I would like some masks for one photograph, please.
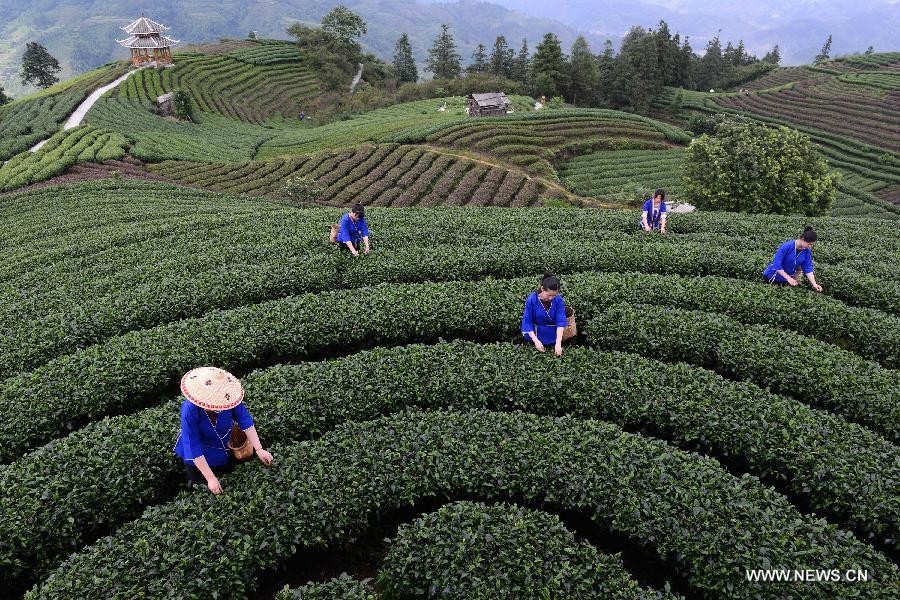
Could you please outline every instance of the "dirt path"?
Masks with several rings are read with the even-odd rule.
[[[351,84],[350,90],[350,94],[352,95],[356,87],[360,81],[363,73],[363,63],[358,63],[358,71],[355,76]]]
[[[90,94],[75,110],[70,116],[63,126],[63,130],[71,129],[80,125],[89,111],[102,95],[119,85],[140,69],[136,69],[128,72],[109,84],[101,87]],[[45,145],[48,140],[43,140],[32,147],[30,151],[35,152]]]

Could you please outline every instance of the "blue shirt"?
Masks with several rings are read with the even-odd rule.
[[[769,280],[784,282],[788,281],[776,271],[783,269],[788,275],[793,276],[799,266],[805,275],[813,272],[813,266],[811,250],[807,248],[799,252],[796,251],[796,244],[795,240],[789,240],[780,245],[775,254],[773,260],[763,272],[763,277]]]
[[[551,301],[550,310],[545,309],[538,296],[538,291],[530,294],[526,301],[523,314],[521,331],[526,338],[530,332],[536,332],[539,341],[545,345],[555,345],[558,327],[565,327],[567,323],[563,298],[559,294]]]
[[[647,214],[648,225],[652,228],[660,228],[661,216],[667,212],[665,201],[661,201],[660,206],[654,210],[653,205],[653,199],[647,199],[643,206],[643,212]]]
[[[203,409],[187,400],[183,400],[181,407],[181,430],[174,451],[186,464],[203,455],[210,467],[225,465],[230,457],[227,447],[235,417],[240,428],[244,430],[254,426],[254,422],[249,412],[243,403],[230,410],[218,412],[215,428]]]
[[[340,228],[336,239],[338,243],[342,243],[351,242],[355,244],[361,242],[362,238],[370,236],[366,220],[361,217],[355,223],[348,213],[343,216],[340,222]]]

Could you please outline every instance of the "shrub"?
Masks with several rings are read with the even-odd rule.
[[[283,193],[298,205],[302,205],[314,203],[322,201],[325,193],[325,187],[316,182],[313,178],[306,176],[295,176],[287,179],[282,189]]]
[[[192,120],[193,103],[189,94],[184,90],[180,89],[175,91],[172,100],[175,117],[180,120]]]
[[[654,591],[643,592],[626,569],[619,556],[602,554],[587,541],[577,539],[555,515],[504,503],[490,506],[475,502],[452,503],[399,528],[377,579],[377,587],[388,597],[437,597],[461,600],[542,600],[548,598],[567,598],[617,600],[676,598],[670,594],[660,596]]]
[[[688,199],[700,208],[740,212],[788,214],[792,213],[821,214],[828,210],[835,195],[836,175],[829,173],[827,163],[812,146],[808,137],[798,131],[782,127],[774,128],[753,122],[727,120],[719,125],[715,137],[703,135],[688,146],[684,178]]]

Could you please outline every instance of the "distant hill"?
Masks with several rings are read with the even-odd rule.
[[[671,28],[691,37],[695,50],[701,50],[720,28],[723,40],[744,40],[748,49],[760,56],[777,43],[781,48],[783,64],[792,65],[810,63],[829,34],[833,34],[832,56],[864,51],[871,44],[878,52],[896,48],[896,33],[900,28],[900,4],[895,0],[862,0],[851,2],[820,0],[805,0],[800,2],[724,0],[709,2],[705,0],[556,0],[550,3],[543,0],[491,0],[498,4],[534,16],[551,17],[571,26],[594,32],[610,33],[620,37],[632,25],[654,26],[663,18]]]
[[[62,79],[94,68],[111,60],[126,57],[126,53],[114,41],[124,35],[119,28],[146,11],[154,19],[172,27],[171,36],[186,42],[209,42],[224,37],[244,37],[252,29],[262,37],[284,38],[286,29],[294,22],[318,23],[338,2],[314,0],[159,0],[151,5],[141,0],[30,0],[24,3],[19,0],[0,0],[0,82],[17,96],[21,93],[17,74],[21,54],[27,41],[36,40],[47,46],[63,65]],[[578,31],[552,19],[526,16],[493,4],[467,1],[445,4],[424,4],[407,0],[343,0],[344,4],[368,21],[369,33],[362,39],[365,47],[383,58],[389,58],[400,32],[408,32],[419,60],[424,60],[426,48],[430,46],[442,23],[450,24],[465,62],[479,42],[492,43],[497,35],[504,34],[516,48],[524,37],[534,47],[546,31],[558,33],[566,49],[574,41]],[[592,36],[592,42],[598,49],[603,40],[599,36]]]

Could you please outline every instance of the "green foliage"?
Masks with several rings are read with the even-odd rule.
[[[314,180],[305,176],[291,177],[286,180],[283,185],[283,194],[289,198],[296,204],[300,205],[318,202],[322,200],[325,192],[325,188]]]
[[[583,105],[589,105],[594,103],[593,96],[599,83],[599,72],[596,59],[592,53],[585,38],[579,35],[572,47],[570,62],[568,95],[572,98],[572,103],[578,105],[580,100]]]
[[[514,79],[515,61],[513,49],[508,46],[506,39],[503,35],[498,35],[494,43],[489,62],[489,72],[497,78]],[[526,48],[526,57],[527,55],[527,46]]]
[[[726,121],[719,125],[715,137],[701,136],[688,147],[685,168],[685,185],[688,199],[699,207],[740,212],[785,214],[801,212],[807,214],[822,214],[829,208],[835,194],[835,175],[828,172],[828,166],[811,145],[808,137],[797,131],[782,127],[778,129],[747,121]]]
[[[189,93],[180,89],[175,91],[172,100],[175,117],[181,120],[192,120],[193,104]]]
[[[547,33],[537,48],[535,53],[531,60],[531,71],[530,75],[535,95],[553,96],[561,94],[569,84],[568,71],[565,57],[562,52],[560,41],[554,33]]]
[[[412,49],[408,36],[405,32],[398,40],[396,44],[393,61],[393,65],[397,75],[397,79],[399,84],[410,83],[415,83],[418,79],[418,72]]]
[[[0,106],[2,106],[11,102],[12,102],[12,98],[6,95],[6,94],[1,84],[0,86]]]
[[[87,126],[82,126],[55,134],[41,149],[33,153],[27,151],[15,156],[0,167],[0,191],[8,192],[24,186],[44,181],[63,174],[69,168],[80,162],[99,162],[124,158],[129,144],[125,137],[119,134]]]
[[[338,577],[325,582],[315,582],[307,584],[298,588],[292,589],[287,586],[278,592],[275,600],[377,600],[377,597],[370,588],[367,582],[354,579],[344,572]]]
[[[432,73],[436,79],[454,79],[459,77],[462,71],[461,60],[452,34],[448,25],[442,23],[440,32],[434,41],[432,47],[428,49],[428,58],[426,62],[426,70]]]
[[[22,60],[22,68],[20,75],[22,85],[34,84],[43,89],[49,88],[60,81],[57,75],[61,69],[58,61],[49,53],[45,47],[36,42],[28,42]]]
[[[488,72],[490,65],[488,61],[487,50],[484,44],[479,44],[473,53],[471,64],[466,68],[466,72],[475,74]]]
[[[204,595],[208,589],[226,589],[239,597],[251,592],[255,575],[280,565],[301,546],[339,545],[367,526],[370,516],[427,497],[470,493],[489,499],[504,493],[545,498],[564,509],[586,508],[601,528],[614,523],[617,531],[632,540],[649,540],[659,553],[672,558],[693,587],[736,598],[751,598],[764,592],[784,598],[809,598],[811,589],[822,590],[816,597],[829,597],[841,583],[799,587],[791,583],[747,583],[742,576],[749,557],[766,556],[774,565],[811,563],[866,569],[877,579],[865,585],[870,598],[895,598],[897,567],[870,546],[795,509],[787,500],[752,477],[733,477],[714,460],[677,450],[664,442],[635,435],[599,421],[495,413],[430,411],[409,413],[343,427],[315,442],[272,446],[278,467],[247,466],[228,478],[225,495],[185,494],[176,502],[148,508],[139,519],[122,527],[112,536],[72,557],[25,598],[82,597],[97,589],[157,598],[173,588],[186,595]],[[211,547],[210,530],[228,545],[228,552],[202,554]],[[151,576],[159,564],[169,564],[166,577]]]
[[[689,444],[698,430],[715,447],[747,456],[757,470],[780,472],[796,488],[811,486],[817,503],[824,503],[832,513],[864,515],[869,509],[889,521],[888,509],[875,507],[889,492],[858,497],[859,486],[883,487],[890,482],[891,462],[898,452],[886,441],[834,417],[750,385],[735,383],[696,368],[664,364],[630,354],[613,354],[582,348],[569,350],[561,363],[507,344],[480,345],[464,342],[426,346],[375,349],[337,360],[278,366],[253,373],[244,380],[250,410],[264,427],[267,442],[282,444],[320,437],[343,423],[367,420],[413,408],[466,410],[485,409],[513,411],[526,406],[531,413],[550,415],[566,413],[582,418],[601,418],[629,428],[650,424],[668,429],[680,443]],[[20,484],[1,488],[8,496],[9,520],[1,523],[21,541],[12,554],[0,555],[0,565],[37,555],[48,567],[64,546],[103,522],[123,523],[143,509],[140,498],[161,499],[174,493],[174,480],[181,468],[168,449],[170,415],[177,411],[177,399],[131,415],[124,415],[91,425],[16,462],[1,476]],[[827,462],[832,472],[823,477],[814,477],[804,467],[810,460]],[[60,493],[59,507],[40,502],[42,493]],[[63,494],[74,480],[83,492],[74,496]],[[594,319],[589,329],[599,334],[608,326]],[[352,303],[341,302],[336,309],[352,314]],[[41,515],[33,520],[19,517],[29,511]],[[615,318],[617,309],[596,316]],[[567,389],[564,398],[553,390]],[[647,385],[633,386],[635,378]]]
[[[367,25],[363,19],[343,5],[338,5],[323,17],[321,23],[321,30],[340,45],[355,52],[359,52],[359,38],[367,32]]]
[[[555,515],[510,504],[487,505],[474,502],[459,502],[450,504],[400,527],[391,543],[376,585],[388,597],[401,597],[417,590],[431,590],[445,598],[488,599],[506,598],[531,599],[566,597],[590,599],[639,599],[676,598],[672,595],[642,590],[629,574],[619,556],[602,554],[588,542],[576,538]],[[533,547],[536,552],[522,552]]]
[[[6,160],[30,148],[37,143],[47,139],[59,130],[60,126],[93,89],[111,82],[127,71],[128,67],[123,63],[115,63],[101,68],[38,93],[5,105],[0,113],[0,161]]]
[[[669,150],[612,150],[589,153],[575,157],[560,168],[560,178],[568,188],[583,196],[616,199],[629,206],[640,207],[646,199],[651,197],[654,189],[665,188],[669,200],[678,200],[684,197],[681,173],[686,150],[678,148]]]
[[[723,113],[707,114],[709,113],[692,113],[687,122],[687,129],[692,132],[697,136],[705,135],[715,136],[719,126],[728,119],[735,119]]]

